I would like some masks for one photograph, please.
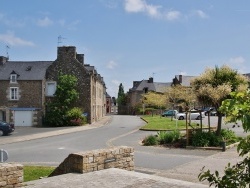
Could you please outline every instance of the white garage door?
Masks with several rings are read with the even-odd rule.
[[[15,126],[32,126],[32,120],[33,112],[31,111],[15,111],[14,113],[14,117],[15,121],[14,122]]]

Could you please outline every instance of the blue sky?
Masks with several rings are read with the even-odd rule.
[[[250,73],[250,0],[212,0],[208,1],[196,0],[75,0],[0,0],[0,55],[5,56],[7,51],[11,60],[15,61],[24,60],[30,61],[37,60],[55,60],[57,55],[58,37],[63,36],[60,45],[67,45],[76,46],[77,52],[85,54],[85,63],[93,65],[104,78],[109,95],[117,97],[119,83],[124,85],[125,92],[132,87],[133,81],[143,80],[153,76],[155,82],[170,82],[174,76],[180,74],[194,76],[198,76],[208,67],[220,66],[226,64],[242,73]]]

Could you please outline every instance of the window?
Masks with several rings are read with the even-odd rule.
[[[10,100],[18,100],[18,88],[16,87],[11,87],[10,90]]]
[[[56,82],[47,82],[46,85],[46,96],[54,96],[56,89]]]
[[[10,77],[10,83],[16,83],[17,81],[17,75],[15,74],[11,74]]]

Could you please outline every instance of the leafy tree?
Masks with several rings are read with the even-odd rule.
[[[220,136],[221,130],[222,120],[222,116],[223,114],[218,110],[221,105],[223,100],[230,98],[229,94],[233,91],[239,91],[246,90],[247,86],[247,79],[242,75],[237,73],[237,71],[230,68],[230,67],[226,66],[218,67],[216,65],[215,69],[207,68],[203,74],[196,78],[191,82],[191,85],[194,89],[197,97],[199,101],[205,105],[210,105],[215,107],[215,108],[218,112],[218,121],[216,134]]]
[[[180,107],[184,108],[186,112],[187,111],[190,110],[194,101],[195,101],[195,96],[193,93],[193,92],[192,88],[183,86],[181,85],[174,85],[170,87],[168,87],[166,88],[164,94],[166,97],[166,102],[172,106],[172,109],[176,108],[177,104]],[[171,117],[171,121],[173,118],[174,117]]]
[[[145,104],[162,109],[162,108],[166,107],[166,96],[162,94],[150,91],[151,92],[146,93],[142,95],[142,102]]]
[[[172,105],[174,108],[177,104],[180,105],[188,110],[190,109],[195,99],[195,96],[192,89],[190,87],[186,87],[181,85],[175,85],[167,88],[166,89],[165,93],[164,93],[166,97],[168,102],[172,104]]]
[[[199,180],[202,181],[208,180],[210,184],[210,186],[214,185],[219,188],[227,188],[242,187],[240,188],[250,187],[250,159],[249,155],[250,149],[250,136],[249,136],[242,140],[241,140],[237,148],[240,157],[244,157],[243,160],[232,166],[228,164],[224,171],[225,174],[221,177],[217,170],[213,175],[210,170],[204,171],[204,166],[202,171],[199,175]],[[226,113],[226,120],[229,122],[235,122],[239,120],[242,122],[243,127],[246,132],[250,130],[250,91],[248,90],[244,92],[231,92],[231,99],[224,100],[220,109],[222,111]]]
[[[51,126],[63,126],[68,125],[70,120],[67,115],[67,113],[73,106],[74,102],[78,99],[79,95],[76,89],[77,79],[75,76],[71,75],[66,75],[60,74],[58,80],[56,91],[52,100],[47,103],[47,110],[45,118],[46,125],[47,124]]]
[[[118,105],[126,105],[126,96],[124,92],[124,88],[122,84],[123,83],[120,83],[118,92],[118,96],[117,101]]]

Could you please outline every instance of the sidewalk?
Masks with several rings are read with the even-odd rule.
[[[224,170],[226,166],[227,166],[229,162],[231,165],[235,165],[237,162],[242,161],[242,157],[239,157],[236,146],[233,148],[229,149],[224,152],[219,152],[213,155],[197,160],[176,167],[168,170],[160,170],[137,168],[138,171],[144,171],[158,176],[180,180],[185,181],[202,184],[208,185],[207,181],[203,182],[199,182],[198,177],[200,173],[202,168],[205,166],[204,171],[210,170],[211,173],[213,173],[217,170],[221,177],[224,173]]]

